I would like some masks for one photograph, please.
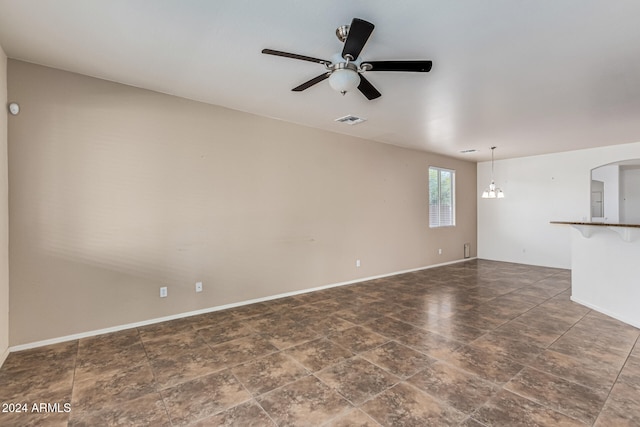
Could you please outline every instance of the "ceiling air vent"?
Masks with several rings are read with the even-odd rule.
[[[367,119],[362,118],[351,115],[348,115],[334,120],[337,122],[344,123],[345,123],[349,125],[353,125],[361,123],[367,120]]]
[[[464,150],[461,150],[460,153],[465,154],[469,154],[477,152],[479,150],[473,149],[468,149]]]

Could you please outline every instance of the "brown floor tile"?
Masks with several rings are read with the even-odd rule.
[[[244,325],[248,326],[258,333],[265,333],[279,329],[283,329],[294,322],[289,317],[286,312],[274,312],[261,316],[256,316],[246,319],[238,320]]]
[[[435,323],[428,326],[427,329],[432,332],[439,334],[457,341],[467,343],[472,341],[485,334],[487,332],[471,326],[467,324],[446,318],[444,318]]]
[[[313,304],[314,310],[315,308],[315,313],[320,314],[324,314],[322,315],[328,316],[334,313],[340,309],[340,303],[335,299],[329,297]],[[323,292],[322,290],[317,293]]]
[[[82,411],[72,408],[69,421],[69,427],[77,427],[81,426],[85,427],[102,426],[118,426],[131,425],[140,426],[145,425],[157,427],[171,426],[163,401],[158,393],[153,393],[113,406],[109,406],[104,409],[97,411]]]
[[[54,369],[71,369],[75,366],[78,349],[78,340],[56,344],[12,353],[7,358],[2,366],[2,371],[0,375],[5,372],[27,371],[31,371],[38,374],[48,372]]]
[[[324,425],[326,427],[378,427],[381,425],[375,421],[365,413],[358,409],[353,409],[347,413],[335,419]]]
[[[479,407],[495,394],[499,390],[496,385],[479,377],[460,370],[441,362],[437,362],[406,380],[410,383],[434,397],[443,401],[458,410],[468,414]]]
[[[361,409],[382,425],[389,426],[413,426],[420,427],[434,425],[434,426],[457,425],[466,418],[464,414],[440,402],[414,387],[405,383],[401,383],[388,390],[362,405]]]
[[[355,324],[361,325],[384,316],[381,313],[371,310],[366,306],[357,307],[344,308],[334,314],[343,319]]]
[[[449,305],[444,305],[444,307],[434,303],[433,306],[426,309],[422,308],[409,308],[392,314],[389,316],[404,322],[411,324],[419,328],[427,329],[430,324],[435,324],[440,320],[449,316],[456,311],[452,311]]]
[[[253,360],[244,364],[232,368],[233,373],[252,394],[259,395],[296,380],[304,376],[309,375],[309,372],[293,358],[282,353],[275,353],[264,357]]]
[[[193,318],[183,318],[140,327],[138,329],[141,340],[145,341],[157,339],[168,338],[174,335],[184,333],[193,332],[194,330],[193,326],[194,322]]]
[[[121,369],[111,369],[89,374],[77,375],[74,384],[71,404],[74,410],[81,409],[88,411],[102,410],[106,405],[120,404],[154,392],[157,387],[153,373],[148,363],[144,363]]]
[[[269,341],[273,345],[279,349],[284,349],[319,338],[321,336],[317,332],[309,327],[294,321],[289,321],[289,322],[265,332],[261,332],[262,337]]]
[[[461,347],[463,344],[450,338],[428,331],[416,331],[397,338],[397,341],[427,355],[437,358],[441,358],[447,355],[453,351]]]
[[[135,365],[148,364],[148,355],[142,343],[138,342],[130,345],[117,345],[107,348],[100,346],[93,348],[89,351],[80,350],[78,356],[76,370],[76,378],[86,375],[90,375],[100,373],[105,370],[120,369],[125,369]]]
[[[524,341],[542,348],[546,348],[559,338],[563,333],[559,331],[551,331],[545,330],[542,326],[530,324],[517,318],[499,327],[492,332],[496,335],[499,335],[509,339],[520,341]]]
[[[627,360],[618,378],[618,381],[633,386],[640,388],[640,357],[630,356]]]
[[[605,316],[598,313],[598,315],[603,317],[598,318],[593,316],[594,311],[590,313],[577,323],[572,331],[581,336],[589,336],[595,341],[602,344],[607,347],[609,351],[613,351],[625,357],[629,355],[640,335],[640,329],[622,323],[614,319],[609,318],[601,319]]]
[[[609,364],[583,358],[578,358],[570,356],[550,350],[546,350],[527,365],[536,369],[568,380],[592,388],[609,391],[619,373],[618,368]]]
[[[325,338],[314,340],[288,349],[283,352],[293,357],[305,367],[313,372],[320,370],[326,367],[352,357],[354,353]]]
[[[426,355],[394,341],[391,341],[383,345],[367,352],[361,354],[362,357],[382,368],[403,379],[408,377],[425,368],[433,363],[434,359]]]
[[[251,318],[251,317],[267,315],[274,312],[270,307],[269,301],[265,301],[257,303],[245,305],[233,308],[229,310],[232,315],[236,318],[241,319]]]
[[[197,330],[203,328],[214,326],[220,324],[238,319],[233,315],[232,310],[227,309],[225,310],[219,310],[191,317],[192,323],[192,327]]]
[[[487,426],[510,426],[508,427],[525,426],[574,427],[585,427],[584,423],[536,403],[525,398],[512,393],[508,391],[501,391],[484,405],[472,414],[472,418]]]
[[[640,339],[638,340],[637,340],[635,345],[631,352],[630,356],[640,358]]]
[[[624,363],[631,349],[633,342],[624,344],[613,337],[608,338],[595,332],[588,332],[584,330],[573,328],[551,345],[548,349],[570,356],[595,362],[599,362],[613,366],[619,369]]]
[[[248,323],[241,320],[235,320],[201,328],[197,330],[197,335],[201,337],[208,345],[215,345],[254,334],[256,332],[246,324]]]
[[[479,376],[484,379],[498,383],[504,383],[508,381],[523,368],[523,365],[490,350],[474,347],[469,345],[461,348],[453,352],[445,358],[445,361],[459,368]]]
[[[480,348],[485,350],[513,360],[521,364],[525,364],[534,360],[543,350],[543,349],[526,341],[521,341],[513,340],[502,335],[489,333],[471,342],[470,345],[474,347]]]
[[[614,426],[619,427],[640,425],[640,384],[629,385],[623,382],[620,382],[615,384],[595,424],[598,427],[605,427]]]
[[[162,396],[173,425],[185,425],[189,423],[217,413],[251,399],[250,395],[230,371],[227,370],[203,377],[161,391]]]
[[[355,357],[320,371],[315,374],[321,381],[337,391],[349,401],[355,405],[358,405],[397,383],[400,380],[395,376],[387,372],[373,364],[359,357]]]
[[[477,421],[472,418],[467,418],[461,425],[460,423],[460,427],[486,427],[486,425],[481,423]]]
[[[581,310],[570,309],[566,310],[562,309],[558,309],[557,304],[552,300],[548,300],[525,313],[519,318],[524,319],[537,321],[542,320],[549,320],[556,324],[562,325],[565,331],[574,325],[584,317],[585,312]]]
[[[32,402],[46,401],[47,397],[54,397],[58,400],[63,399],[69,403],[74,379],[74,368],[76,360],[77,342],[70,344],[64,343],[18,353],[10,354],[0,372],[0,403],[11,402],[22,402],[28,400]]]
[[[220,369],[233,366],[244,363],[255,358],[261,357],[278,351],[278,349],[266,340],[258,335],[253,335],[244,337],[210,347],[213,352],[212,361],[212,365]]]
[[[350,409],[351,405],[336,392],[313,376],[309,376],[259,397],[258,402],[271,418],[279,426],[317,426],[339,416]]]
[[[86,371],[93,372],[113,368],[126,368],[138,364],[147,363],[147,356],[137,329],[134,328],[118,332],[80,339],[78,345],[76,375],[81,371]]]
[[[367,307],[368,309],[384,316],[391,316],[395,313],[402,311],[407,308],[401,303],[395,303],[392,295],[390,297],[382,299],[378,301],[370,303]],[[396,294],[394,295],[406,298],[410,298],[412,296],[401,294]]]
[[[213,426],[220,427],[224,426],[231,427],[276,427],[276,425],[267,414],[254,400],[251,400],[231,408],[210,417],[205,418],[197,422],[189,425],[192,427],[209,427]]]
[[[509,293],[496,298],[491,301],[500,312],[504,313],[508,313],[512,315],[520,315],[525,313],[531,309],[547,300],[545,297],[540,298],[531,296],[517,295],[514,293]]]
[[[0,403],[11,402],[22,402],[28,399],[30,401],[38,401],[55,396],[59,399],[66,399],[66,401],[70,401],[73,384],[73,372],[71,369],[46,375],[40,375],[32,373],[28,371],[10,372],[4,372],[0,373]]]
[[[223,369],[225,367],[212,362],[213,358],[213,354],[209,348],[205,347],[195,352],[188,351],[177,353],[170,353],[150,360],[150,364],[155,376],[158,389],[162,389],[176,385]]]
[[[364,324],[363,326],[375,332],[388,338],[393,339],[419,329],[407,323],[388,317],[382,317]]]
[[[352,328],[334,333],[328,336],[329,339],[339,345],[355,353],[363,352],[371,349],[383,344],[389,340],[387,338],[361,326],[357,326]]]
[[[470,327],[484,331],[490,331],[503,324],[515,317],[515,314],[504,315],[499,313],[495,308],[487,308],[483,305],[478,307],[468,310],[452,314],[451,316],[447,317],[447,321],[456,326],[461,328]]]
[[[10,354],[0,370],[0,401],[53,402],[72,405],[70,413],[0,413],[0,425],[170,425],[168,407],[176,425],[362,425],[462,425],[468,427],[499,425],[589,425],[595,420],[597,426],[640,425],[640,330],[570,301],[571,271],[476,259],[463,262],[204,314]],[[221,393],[220,398],[206,398],[212,393]]]
[[[208,345],[200,335],[194,330],[189,331],[168,336],[158,336],[144,341],[144,349],[150,359],[161,358],[171,354],[190,352],[199,352],[204,349],[208,349]]]
[[[326,318],[320,318],[313,322],[309,327],[321,335],[329,335],[333,333],[343,331],[346,329],[352,328],[356,325],[346,320],[342,319],[338,317],[330,317]]]
[[[607,397],[607,391],[596,390],[529,368],[525,368],[509,382],[505,385],[506,389],[562,413],[589,424],[593,423],[602,408]]]
[[[319,319],[309,326],[309,327],[317,332],[321,335],[325,336],[330,334],[348,329],[357,325],[350,322],[340,318],[336,317],[331,317],[327,318],[323,318]]]

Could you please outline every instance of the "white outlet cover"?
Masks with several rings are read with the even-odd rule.
[[[195,285],[195,291],[198,292],[202,292],[203,288],[203,283],[201,282],[196,282]]]
[[[161,287],[160,290],[160,297],[163,298],[168,296],[168,292],[167,287]]]

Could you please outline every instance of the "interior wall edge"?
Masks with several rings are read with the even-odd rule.
[[[2,354],[0,354],[0,368],[1,368],[10,353],[11,351],[12,353],[12,349],[9,347],[4,350]]]

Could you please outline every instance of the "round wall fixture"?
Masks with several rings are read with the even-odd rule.
[[[9,110],[12,115],[16,115],[19,113],[20,109],[19,104],[15,103],[16,102],[11,102],[9,105]]]

